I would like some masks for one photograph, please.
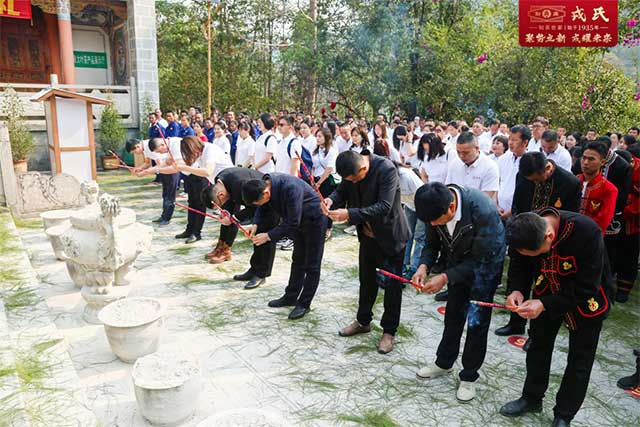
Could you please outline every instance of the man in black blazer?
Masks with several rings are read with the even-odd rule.
[[[356,321],[339,331],[340,336],[349,336],[369,332],[373,314],[372,309],[377,296],[378,288],[375,269],[379,267],[398,275],[402,274],[403,258],[406,244],[410,236],[407,219],[401,206],[401,197],[398,172],[391,160],[363,151],[361,155],[353,151],[347,151],[340,154],[336,161],[336,169],[343,180],[333,193],[325,200],[326,206],[325,212],[334,221],[348,221],[350,225],[356,225],[360,244],[359,255],[359,279],[360,283],[358,311]],[[399,325],[403,285],[396,281],[391,281],[385,289],[384,302],[384,312],[380,323],[384,331],[377,350],[384,355],[393,349],[394,336]],[[346,204],[347,209],[339,208]],[[340,209],[328,210],[336,207]]]

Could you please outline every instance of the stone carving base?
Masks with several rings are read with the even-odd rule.
[[[87,303],[84,309],[83,317],[86,322],[93,324],[101,324],[101,323],[98,317],[101,309],[110,303],[126,297],[130,290],[130,286],[116,286],[110,287],[109,292],[105,294],[99,294],[93,293],[93,287],[89,286],[84,286],[81,291],[81,294],[83,298]]]

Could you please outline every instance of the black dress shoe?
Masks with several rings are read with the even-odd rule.
[[[434,300],[440,302],[444,302],[448,300],[448,291],[443,291],[436,294]]]
[[[160,217],[161,218],[159,218],[152,220],[152,223],[159,223],[164,219]]]
[[[289,300],[284,296],[283,297],[273,300],[269,301],[268,304],[269,307],[277,308],[282,307],[291,306],[295,306],[297,302]]]
[[[190,237],[191,233],[187,231],[184,232],[179,234],[178,234],[174,236],[176,239],[181,239]]]
[[[265,278],[261,278],[257,276],[254,276],[245,284],[244,289],[248,289],[247,290],[256,288],[265,283]]]
[[[510,402],[509,402],[501,407],[499,411],[501,415],[509,417],[513,417],[520,416],[526,413],[531,412],[542,412],[542,402],[532,403],[522,397],[518,399]]]
[[[290,320],[294,320],[299,319],[305,316],[310,310],[311,309],[300,306],[295,306],[295,307],[290,313],[288,316],[289,321]]]
[[[186,244],[190,244],[201,240],[201,236],[189,235],[185,241]]]
[[[496,335],[501,336],[519,335],[524,334],[525,330],[524,326],[522,327],[516,327],[512,325],[509,323],[503,327],[496,329],[495,332]]]
[[[250,269],[245,272],[246,273],[238,274],[237,274],[233,276],[233,280],[238,281],[246,281],[252,279],[254,276],[253,271]]]
[[[531,345],[532,339],[530,338],[528,338],[522,348],[524,352],[528,352]]]
[[[569,427],[570,425],[570,421],[568,421],[562,418],[555,416],[552,425],[552,427]]]

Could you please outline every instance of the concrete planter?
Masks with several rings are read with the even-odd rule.
[[[52,246],[55,255],[58,260],[65,261],[66,257],[64,254],[64,246],[62,242],[61,237],[71,226],[70,221],[66,220],[58,224],[47,228],[46,227],[45,232]]]
[[[203,385],[198,361],[194,356],[180,352],[158,352],[138,359],[134,365],[132,374],[136,399],[141,413],[151,424],[161,426],[174,426],[180,424],[193,416],[197,409],[200,395]]]
[[[71,215],[71,211],[67,210],[54,210],[50,211],[47,211],[40,214],[40,217],[43,222],[43,226],[45,230],[49,229],[49,228],[63,223],[68,221]]]
[[[106,335],[113,353],[121,360],[126,363],[133,363],[139,358],[155,352],[159,346],[163,325],[164,308],[157,299],[140,297],[138,298],[127,298],[114,301],[102,309],[98,315],[99,321],[103,323]]]

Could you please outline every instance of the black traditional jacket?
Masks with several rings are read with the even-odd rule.
[[[507,281],[508,293],[517,290],[527,296],[533,284],[533,298],[541,300],[547,313],[552,319],[564,316],[569,328],[576,329],[576,316],[590,318],[605,314],[609,308],[609,300],[606,294],[611,285],[608,261],[601,229],[592,219],[577,213],[566,211],[559,211],[553,208],[545,208],[538,211],[540,215],[555,215],[560,219],[555,239],[549,252],[535,257],[527,257],[516,252],[511,256],[509,273]]]

